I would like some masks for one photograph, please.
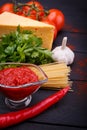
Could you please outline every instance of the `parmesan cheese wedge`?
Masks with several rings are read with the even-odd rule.
[[[41,22],[34,20],[21,16],[19,16],[19,15],[8,12],[3,12],[5,13],[0,14],[0,36],[4,34],[6,34],[12,31],[15,31],[18,25],[20,25],[20,28],[23,30],[30,30],[37,36],[42,38],[43,43],[42,47],[46,48],[50,50],[51,50],[53,41],[54,33],[54,26]]]

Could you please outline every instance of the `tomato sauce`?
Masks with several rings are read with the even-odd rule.
[[[38,76],[29,68],[25,66],[21,66],[23,67],[9,68],[7,68],[0,71],[0,83],[8,86],[16,86],[24,84],[31,82],[34,82],[38,80]]]
[[[8,88],[9,87],[1,87],[1,91],[9,98],[13,100],[20,100],[33,93],[39,86],[39,85],[30,86],[26,87],[16,87],[16,88],[13,86],[17,86],[22,85],[28,83],[35,82],[39,80],[38,77],[35,72],[30,69],[30,68],[25,66],[21,66],[21,67],[6,68],[0,71],[0,84],[6,85],[8,86],[12,86]]]

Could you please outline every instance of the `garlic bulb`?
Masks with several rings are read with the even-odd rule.
[[[64,62],[68,65],[73,63],[74,59],[75,56],[73,51],[68,47],[66,45],[67,41],[67,37],[64,37],[62,42],[62,46],[59,46],[52,50],[52,57],[54,61],[60,62]]]

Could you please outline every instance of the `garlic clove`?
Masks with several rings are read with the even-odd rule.
[[[54,61],[60,62],[64,62],[68,65],[73,63],[74,59],[75,56],[73,51],[68,47],[66,45],[67,41],[67,37],[64,37],[62,42],[62,46],[59,46],[52,50],[52,57]]]

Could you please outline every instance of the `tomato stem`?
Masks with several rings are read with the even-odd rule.
[[[44,16],[47,16],[49,13],[49,11],[44,9],[39,9],[35,4],[35,0],[32,0],[33,3],[32,4],[22,3],[16,3],[18,2],[14,1],[14,11],[15,13],[20,12],[21,12],[26,16],[30,16],[32,11],[35,11],[36,13],[36,19],[39,20],[40,20],[40,18],[39,13],[42,12],[43,12]],[[28,11],[27,12],[23,10],[23,7],[29,7]]]

